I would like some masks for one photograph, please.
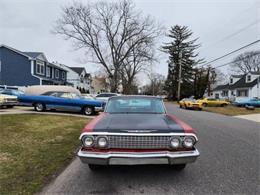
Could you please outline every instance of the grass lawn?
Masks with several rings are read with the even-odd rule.
[[[80,144],[78,138],[82,128],[89,120],[89,119],[78,117],[63,116],[26,114],[24,115],[1,115],[0,118],[0,194],[32,194],[38,191],[47,181],[49,179],[63,169],[75,155],[76,150]]]
[[[203,110],[206,111],[211,112],[218,113],[231,116],[240,115],[255,114],[259,113],[260,115],[260,108],[255,108],[255,110],[247,110],[246,108],[242,107],[238,107],[230,105],[231,106],[221,107],[203,107]]]

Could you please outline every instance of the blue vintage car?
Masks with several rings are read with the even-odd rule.
[[[33,96],[26,95],[18,96],[18,101],[24,105],[28,105],[33,106],[36,111],[40,112],[44,111],[48,109],[74,111],[79,111],[86,115],[91,115],[95,113],[95,112],[102,111],[105,105],[106,104],[102,101],[92,100],[88,100],[83,97],[78,95],[74,93],[66,92],[58,92],[52,91],[54,92],[47,92],[41,95],[36,95],[38,96],[32,95]]]
[[[240,107],[245,106],[249,106],[260,107],[260,99],[256,98],[252,98],[254,99],[247,99],[235,101],[233,104],[237,106],[242,106]]]

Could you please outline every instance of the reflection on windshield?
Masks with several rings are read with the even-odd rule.
[[[164,113],[164,108],[162,100],[154,98],[118,98],[114,99],[111,99],[108,103],[106,110],[106,112],[111,113]]]

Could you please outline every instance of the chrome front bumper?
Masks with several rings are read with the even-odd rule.
[[[168,151],[154,152],[92,152],[79,150],[78,155],[80,159],[83,163],[91,164],[106,165],[127,165],[150,164],[182,164],[191,163],[195,161],[200,154],[198,150],[196,149],[192,151],[182,151],[172,152]]]
[[[102,107],[95,107],[94,110],[95,108],[95,112],[100,112],[104,111],[104,108]]]
[[[0,102],[0,106],[13,106],[18,105],[18,102]]]

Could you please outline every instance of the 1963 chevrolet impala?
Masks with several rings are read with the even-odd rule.
[[[78,153],[78,155],[83,163],[88,163],[90,170],[95,170],[103,165],[126,165],[149,164],[171,164],[175,169],[180,170],[184,169],[187,163],[194,162],[200,154],[194,146],[198,140],[196,135],[191,127],[178,119],[174,116],[167,114],[163,102],[160,98],[148,96],[118,96],[116,97],[111,97],[106,105],[105,112],[101,114],[90,122],[83,130],[80,136],[82,142],[82,146]]]

